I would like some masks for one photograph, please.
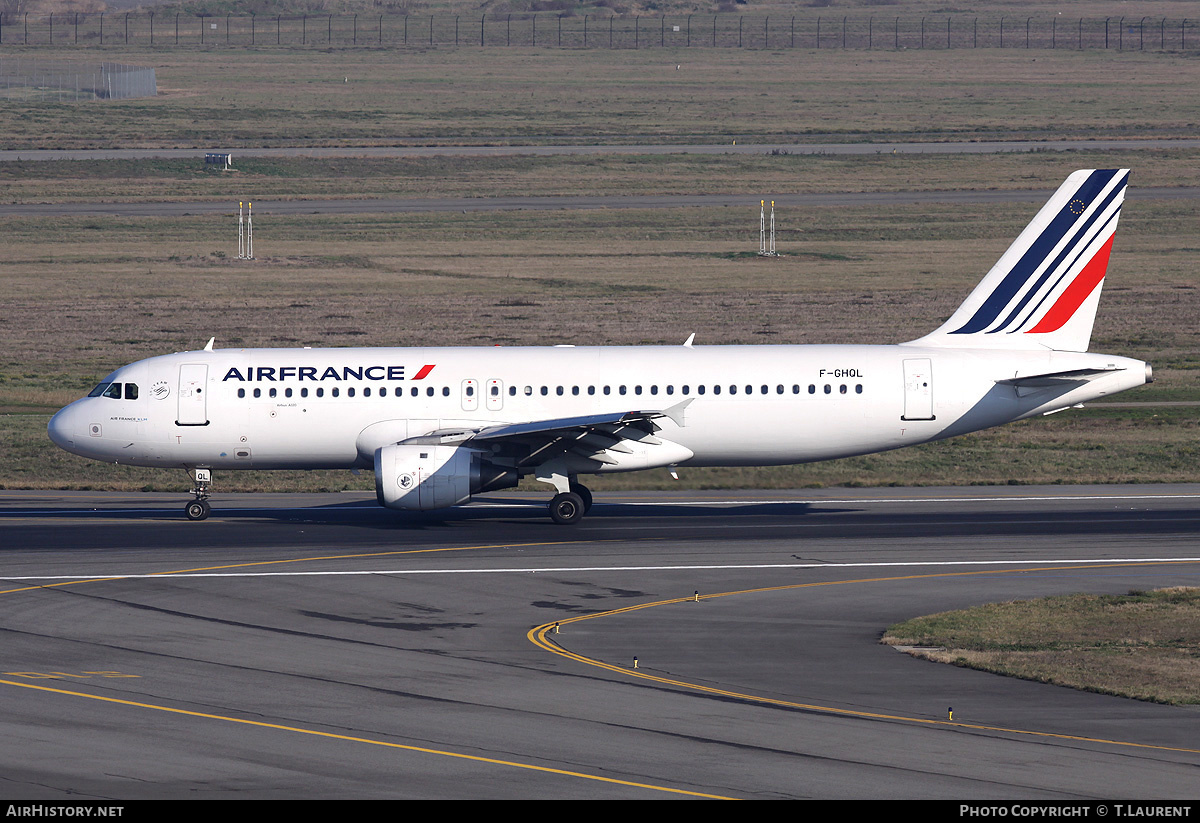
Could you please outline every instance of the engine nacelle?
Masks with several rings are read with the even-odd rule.
[[[516,486],[520,477],[514,469],[496,466],[484,460],[481,452],[457,446],[392,444],[375,450],[374,464],[377,498],[380,504],[388,508],[407,510],[431,510],[455,505],[469,500],[472,494]]]

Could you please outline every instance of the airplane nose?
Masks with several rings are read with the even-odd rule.
[[[74,444],[75,428],[75,411],[72,405],[62,409],[51,418],[48,425],[48,436],[58,447],[71,452]]]

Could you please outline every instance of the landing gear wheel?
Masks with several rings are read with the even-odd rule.
[[[585,506],[583,498],[574,492],[558,493],[549,504],[549,512],[553,521],[560,525],[568,525],[576,523],[585,514]]]
[[[569,490],[579,496],[583,502],[583,514],[589,513],[593,503],[593,496],[591,492],[586,486],[576,483],[572,483]]]
[[[194,521],[204,520],[209,517],[211,510],[210,504],[206,501],[202,500],[197,500],[187,504],[185,508],[185,513],[188,519]]]

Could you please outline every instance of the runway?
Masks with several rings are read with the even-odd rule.
[[[949,204],[1041,202],[1047,198],[1046,190],[1012,190],[1008,191],[943,191],[820,193],[754,193],[674,195],[594,195],[413,198],[309,199],[256,202],[258,215],[355,214],[511,211],[521,210],[710,208],[743,207],[765,196],[781,207],[856,207],[938,203]],[[0,216],[42,217],[61,216],[173,217],[236,213],[228,201],[172,201],[168,202],[12,204],[0,204]],[[1200,187],[1148,187],[1130,190],[1129,199],[1195,199],[1200,197]]]
[[[931,142],[785,143],[668,144],[656,143],[564,144],[501,143],[505,138],[497,137],[488,145],[308,146],[257,147],[253,146],[193,148],[15,149],[0,150],[0,163],[77,160],[177,159],[200,158],[204,153],[219,152],[234,154],[234,159],[245,157],[356,157],[389,158],[512,156],[716,154],[873,155],[888,154],[983,154],[1070,151],[1131,151],[1193,149],[1200,147],[1200,138],[1151,138],[1033,141],[953,141]]]
[[[380,510],[367,495],[216,495],[210,521],[184,522],[181,495],[0,491],[4,664],[0,684],[8,709],[0,718],[0,793],[9,798],[743,798],[1162,799],[1195,797],[1200,710],[1129,701],[918,661],[876,642],[885,627],[904,618],[986,602],[1080,591],[1105,592],[1200,584],[1200,486],[1064,486],[598,494],[592,513],[575,528],[551,525],[541,497],[498,494],[444,513],[408,514]]]

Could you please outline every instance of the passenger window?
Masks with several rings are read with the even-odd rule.
[[[862,394],[863,390],[863,386],[861,384],[857,384],[855,388],[856,393],[858,394]]]
[[[697,391],[699,395],[704,395],[706,391],[706,387],[704,385],[700,385],[697,387]]]
[[[595,386],[589,386],[587,392],[589,396],[591,396],[595,395]]]
[[[317,388],[316,391],[316,395],[319,399],[320,398],[324,396],[324,389],[322,388]]]
[[[626,386],[623,385],[619,387],[619,394],[623,396],[627,394]]]
[[[604,386],[603,389],[603,394],[607,396],[611,394],[611,390],[610,386]]]
[[[335,398],[339,396],[339,388],[335,387],[331,389],[331,396]]]
[[[666,394],[669,395],[673,395],[674,393],[674,387],[670,385],[666,386]]]
[[[126,383],[125,386],[124,396],[126,400],[134,400],[138,399],[138,388],[137,384],[130,383]]]
[[[466,388],[466,397],[474,397],[474,387],[469,384]]]
[[[428,387],[426,391],[427,396],[432,397],[433,397],[435,393],[435,389],[432,387]]]
[[[839,390],[840,394],[846,394],[847,392],[847,388],[846,384],[841,384]]]
[[[721,389],[720,385],[715,385],[713,388],[713,393],[714,395],[718,395],[721,393]]]
[[[447,397],[450,396],[450,389],[447,385],[447,387],[443,387],[442,391],[442,395]]]
[[[261,389],[256,387],[253,391],[253,395],[256,399],[261,397]]]
[[[243,388],[239,388],[237,394],[238,398],[244,398],[245,396],[245,389]]]
[[[737,386],[732,384],[729,388],[729,392],[731,395],[737,393]]]
[[[419,388],[417,387],[413,387],[410,392],[412,397],[418,397],[419,395]]]
[[[276,389],[272,387],[272,388],[269,389],[269,396],[272,398],[276,397],[277,393]]]
[[[300,396],[303,398],[307,398],[308,396],[308,389],[306,388],[301,388],[300,392]]]
[[[547,396],[549,392],[548,391],[548,387],[544,386],[540,386],[540,392],[541,396]]]
[[[815,384],[810,384],[808,388],[808,392],[810,395],[816,393],[816,388]]]
[[[578,396],[580,392],[578,386],[573,386],[572,389],[572,395],[574,396]]]
[[[652,385],[650,388],[650,394],[653,395],[657,395],[658,391],[658,389],[657,385]]]
[[[825,384],[824,387],[824,393],[828,395],[829,394],[831,394],[832,388],[830,384]]]
[[[640,396],[642,393],[642,386],[638,385],[639,386],[635,386],[634,390],[635,394]]]
[[[558,386],[557,388],[556,386],[556,395],[561,396],[563,395],[564,391],[563,387],[562,386]]]
[[[778,384],[780,385],[777,385],[776,393],[781,395],[785,393],[785,388],[783,384]]]
[[[285,391],[285,397],[289,398],[293,396],[293,390],[290,388],[286,388]]]

